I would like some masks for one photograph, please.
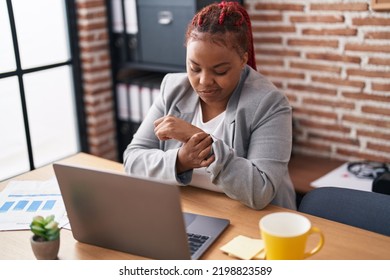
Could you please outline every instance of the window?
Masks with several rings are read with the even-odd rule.
[[[71,18],[71,7],[74,1],[60,0],[7,0],[0,2],[0,129],[0,181],[47,164],[85,149],[85,140],[81,140],[84,129],[80,98],[78,61],[75,60],[75,43],[71,38],[73,30],[69,30]]]

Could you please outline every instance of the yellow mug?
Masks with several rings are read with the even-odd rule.
[[[295,260],[304,259],[320,251],[324,244],[324,235],[317,227],[313,227],[307,218],[299,214],[287,212],[276,212],[265,216],[260,219],[259,224],[261,235],[265,245],[266,259],[273,260]],[[309,235],[312,234],[319,234],[320,239],[316,247],[310,251],[306,253],[306,242]]]

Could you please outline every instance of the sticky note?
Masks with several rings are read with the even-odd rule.
[[[230,255],[241,259],[248,260],[256,258],[257,259],[264,259],[264,244],[263,240],[250,238],[245,236],[239,235],[220,248],[220,250]]]

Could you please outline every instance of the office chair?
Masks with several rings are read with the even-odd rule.
[[[298,210],[301,212],[357,227],[385,235],[390,236],[390,196],[385,194],[348,189],[336,187],[320,187],[309,192],[303,197]]]

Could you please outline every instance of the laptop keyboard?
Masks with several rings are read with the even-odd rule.
[[[209,238],[209,236],[201,235],[199,234],[187,233],[188,238],[188,242],[190,250],[190,254],[193,255]]]

